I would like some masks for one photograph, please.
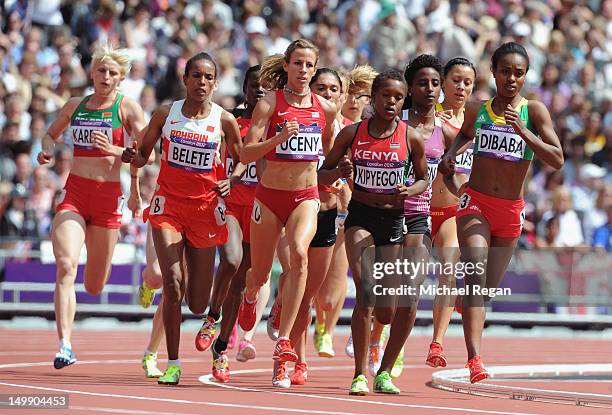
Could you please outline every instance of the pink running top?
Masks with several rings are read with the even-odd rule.
[[[420,215],[429,215],[430,211],[430,206],[432,185],[437,173],[438,165],[445,150],[445,146],[443,132],[440,120],[436,117],[433,131],[430,137],[425,140],[425,154],[427,162],[427,166],[429,182],[427,189],[422,193],[404,200],[404,216],[410,217]],[[410,163],[410,168],[407,177],[407,186],[412,185],[415,180],[413,167],[413,163]],[[408,121],[408,110],[404,110],[402,120]]]

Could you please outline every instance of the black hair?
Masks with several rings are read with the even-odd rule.
[[[248,81],[248,80],[251,76],[256,75],[261,70],[261,66],[260,64],[249,67],[245,73],[245,76],[243,81],[242,90],[245,95],[246,93],[246,89]]]
[[[455,57],[447,62],[443,70],[443,76],[446,77],[454,66],[466,66],[471,68],[474,72],[475,78],[477,73],[474,65],[469,59],[462,57]]]
[[[527,63],[527,71],[529,68],[529,57],[525,48],[521,45],[515,42],[507,42],[498,47],[495,51],[491,59],[491,69],[495,70],[500,59],[504,56],[510,54],[516,54],[520,55],[524,57]]]
[[[441,61],[435,56],[426,54],[422,54],[413,59],[406,68],[404,74],[405,79],[408,85],[412,84],[415,76],[418,71],[424,68],[432,68],[438,72],[441,79],[443,75],[443,70]]]
[[[375,77],[372,83],[371,91],[371,95],[374,96],[380,88],[383,83],[388,80],[396,80],[400,82],[406,86],[406,82],[401,72],[397,69],[389,69],[382,72]]]
[[[408,85],[411,85],[417,72],[422,69],[427,68],[432,68],[437,71],[440,77],[440,80],[442,80],[443,74],[443,69],[441,61],[435,56],[426,54],[422,54],[413,59],[406,68],[404,72],[404,77]],[[412,101],[410,96],[407,96],[404,102],[404,109],[412,108]]]
[[[338,82],[340,86],[341,91],[342,89],[342,82],[340,77],[337,71],[333,69],[324,67],[325,68],[320,68],[316,71],[309,84],[309,86],[312,86],[318,79],[322,74],[330,74],[334,75]]]
[[[205,52],[201,52],[191,57],[187,62],[185,68],[185,75],[188,75],[190,70],[191,70],[196,61],[202,60],[206,60],[212,63],[214,67],[215,71],[215,78],[216,80],[218,69],[217,71],[217,66],[211,55]]]

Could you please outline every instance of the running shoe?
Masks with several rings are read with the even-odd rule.
[[[178,385],[180,379],[181,371],[180,366],[176,365],[169,365],[165,372],[162,376],[158,378],[158,384],[169,385]]]
[[[145,371],[146,378],[159,378],[164,374],[159,369],[157,365],[157,354],[146,354],[142,360],[142,366]]]
[[[272,386],[276,387],[285,388],[290,388],[291,384],[291,380],[289,378],[287,374],[286,364],[287,363],[275,360],[274,363],[273,369]]]
[[[291,345],[290,340],[286,339],[279,339],[276,344],[273,356],[273,360],[277,360],[281,362],[286,362],[290,361],[293,362],[297,362],[298,358],[297,354]]]
[[[319,342],[318,353],[319,357],[331,358],[335,356],[335,352],[333,346],[333,340],[331,335],[327,333],[323,333],[319,338]]]
[[[346,355],[352,358],[354,358],[354,348],[353,343],[352,334],[350,334],[346,344],[345,347],[345,351]]]
[[[485,379],[490,377],[489,373],[484,367],[480,356],[477,355],[470,359],[466,365],[470,372],[470,382],[473,384],[481,381]]]
[[[255,359],[256,355],[256,349],[253,343],[249,340],[243,339],[239,345],[238,352],[236,356],[236,360],[240,362],[245,362],[249,360]]]
[[[54,366],[57,370],[73,364],[77,361],[75,354],[70,347],[63,346],[55,356],[54,362]]]
[[[235,347],[238,341],[238,333],[237,322],[233,327],[231,334],[228,341],[227,347],[230,351],[231,350]]]
[[[214,340],[216,332],[218,328],[221,318],[216,321],[210,316],[203,319],[203,323],[201,328],[197,334],[195,340],[195,346],[198,351],[204,351],[208,350],[211,346]]]
[[[447,360],[443,354],[443,349],[442,345],[436,342],[432,342],[429,347],[429,352],[426,360],[426,364],[431,367],[447,367]]]
[[[398,356],[395,361],[390,373],[392,378],[398,378],[401,374],[403,372],[404,360],[404,347],[402,347]]]
[[[278,341],[278,334],[280,327],[281,313],[282,309],[282,305],[279,305],[275,300],[271,309],[267,322],[267,332],[270,339],[274,341]]]
[[[155,295],[155,290],[147,287],[144,281],[143,281],[138,290],[138,300],[140,305],[144,308],[148,308],[152,305]]]
[[[246,332],[251,330],[255,326],[256,320],[256,312],[257,298],[251,303],[247,302],[246,296],[244,296],[239,312],[238,321],[242,329]]]
[[[376,376],[377,373],[380,368],[382,357],[381,352],[381,348],[380,344],[372,344],[369,346],[368,359],[368,367],[369,371],[372,376]]]
[[[369,392],[368,380],[365,375],[361,374],[353,379],[349,393],[349,395],[366,396]]]
[[[306,382],[308,374],[308,366],[306,362],[300,362],[295,364],[294,370],[290,377],[291,385],[304,385]]]
[[[212,373],[214,378],[218,381],[222,383],[227,383],[230,379],[229,361],[226,350],[220,353],[216,352],[214,346],[212,349],[213,360],[213,364]]]
[[[387,371],[383,371],[375,377],[374,382],[374,392],[378,393],[389,394],[400,394],[400,389],[395,386],[392,381],[391,375]]]

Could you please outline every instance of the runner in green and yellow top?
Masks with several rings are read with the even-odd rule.
[[[473,384],[490,376],[481,362],[480,348],[485,318],[484,302],[493,296],[502,279],[521,231],[524,212],[523,190],[525,178],[534,154],[555,169],[560,169],[563,164],[563,153],[548,110],[541,102],[523,98],[520,94],[529,66],[529,58],[524,48],[516,43],[511,42],[502,45],[493,53],[491,69],[496,83],[497,94],[484,105],[467,105],[462,129],[440,163],[440,169],[450,190],[457,192],[457,182],[454,175],[457,151],[475,138],[472,172],[465,193],[461,195],[457,213],[457,231],[465,275],[465,294],[463,298],[463,323],[470,373],[470,380]]]
[[[87,97],[71,98],[60,111],[56,119],[49,128],[42,142],[42,150],[38,155],[38,162],[43,165],[53,161],[55,142],[61,138],[64,130],[69,127],[74,147],[74,161],[52,224],[52,244],[57,266],[54,301],[57,330],[60,341],[60,347],[54,361],[54,368],[59,369],[77,362],[70,341],[76,306],[75,283],[80,252],[83,245],[87,247],[87,261],[84,272],[84,286],[89,294],[98,295],[102,290],[110,274],[111,260],[118,237],[124,199],[119,180],[120,171],[122,163],[120,158],[125,146],[137,146],[136,140],[127,141],[129,137],[136,138],[145,127],[143,109],[133,100],[122,96],[118,91],[119,85],[129,71],[130,61],[126,51],[109,46],[101,46],[94,51],[91,76],[95,93]],[[132,168],[131,195],[127,205],[137,217],[140,213],[141,201],[138,187],[137,168]]]

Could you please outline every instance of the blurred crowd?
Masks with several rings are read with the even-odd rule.
[[[554,171],[535,161],[526,189],[527,210],[523,235],[520,242],[523,247],[571,246],[596,246],[610,250],[612,211],[612,0],[561,0],[535,1],[509,0],[253,0],[238,1],[196,0],[117,1],[111,0],[7,0],[0,3],[0,238],[48,238],[56,197],[61,190],[69,172],[72,154],[69,141],[58,147],[53,167],[39,167],[35,161],[46,129],[68,97],[91,93],[88,71],[96,42],[113,42],[129,49],[133,67],[121,86],[122,92],[140,102],[147,118],[158,105],[183,96],[181,77],[187,59],[200,50],[211,52],[218,65],[219,87],[213,99],[228,110],[241,103],[243,71],[271,54],[282,53],[291,40],[305,36],[320,48],[320,66],[352,68],[356,64],[368,63],[378,70],[390,67],[403,68],[415,56],[424,52],[436,55],[443,61],[462,55],[473,61],[478,71],[472,99],[483,100],[492,96],[494,85],[489,68],[492,51],[509,39],[525,45],[531,60],[523,95],[543,101],[550,111],[567,159],[562,171]],[[121,233],[124,241],[143,243],[142,225],[133,223],[128,213]],[[144,201],[150,196],[155,186],[156,166],[145,170],[141,183]]]

